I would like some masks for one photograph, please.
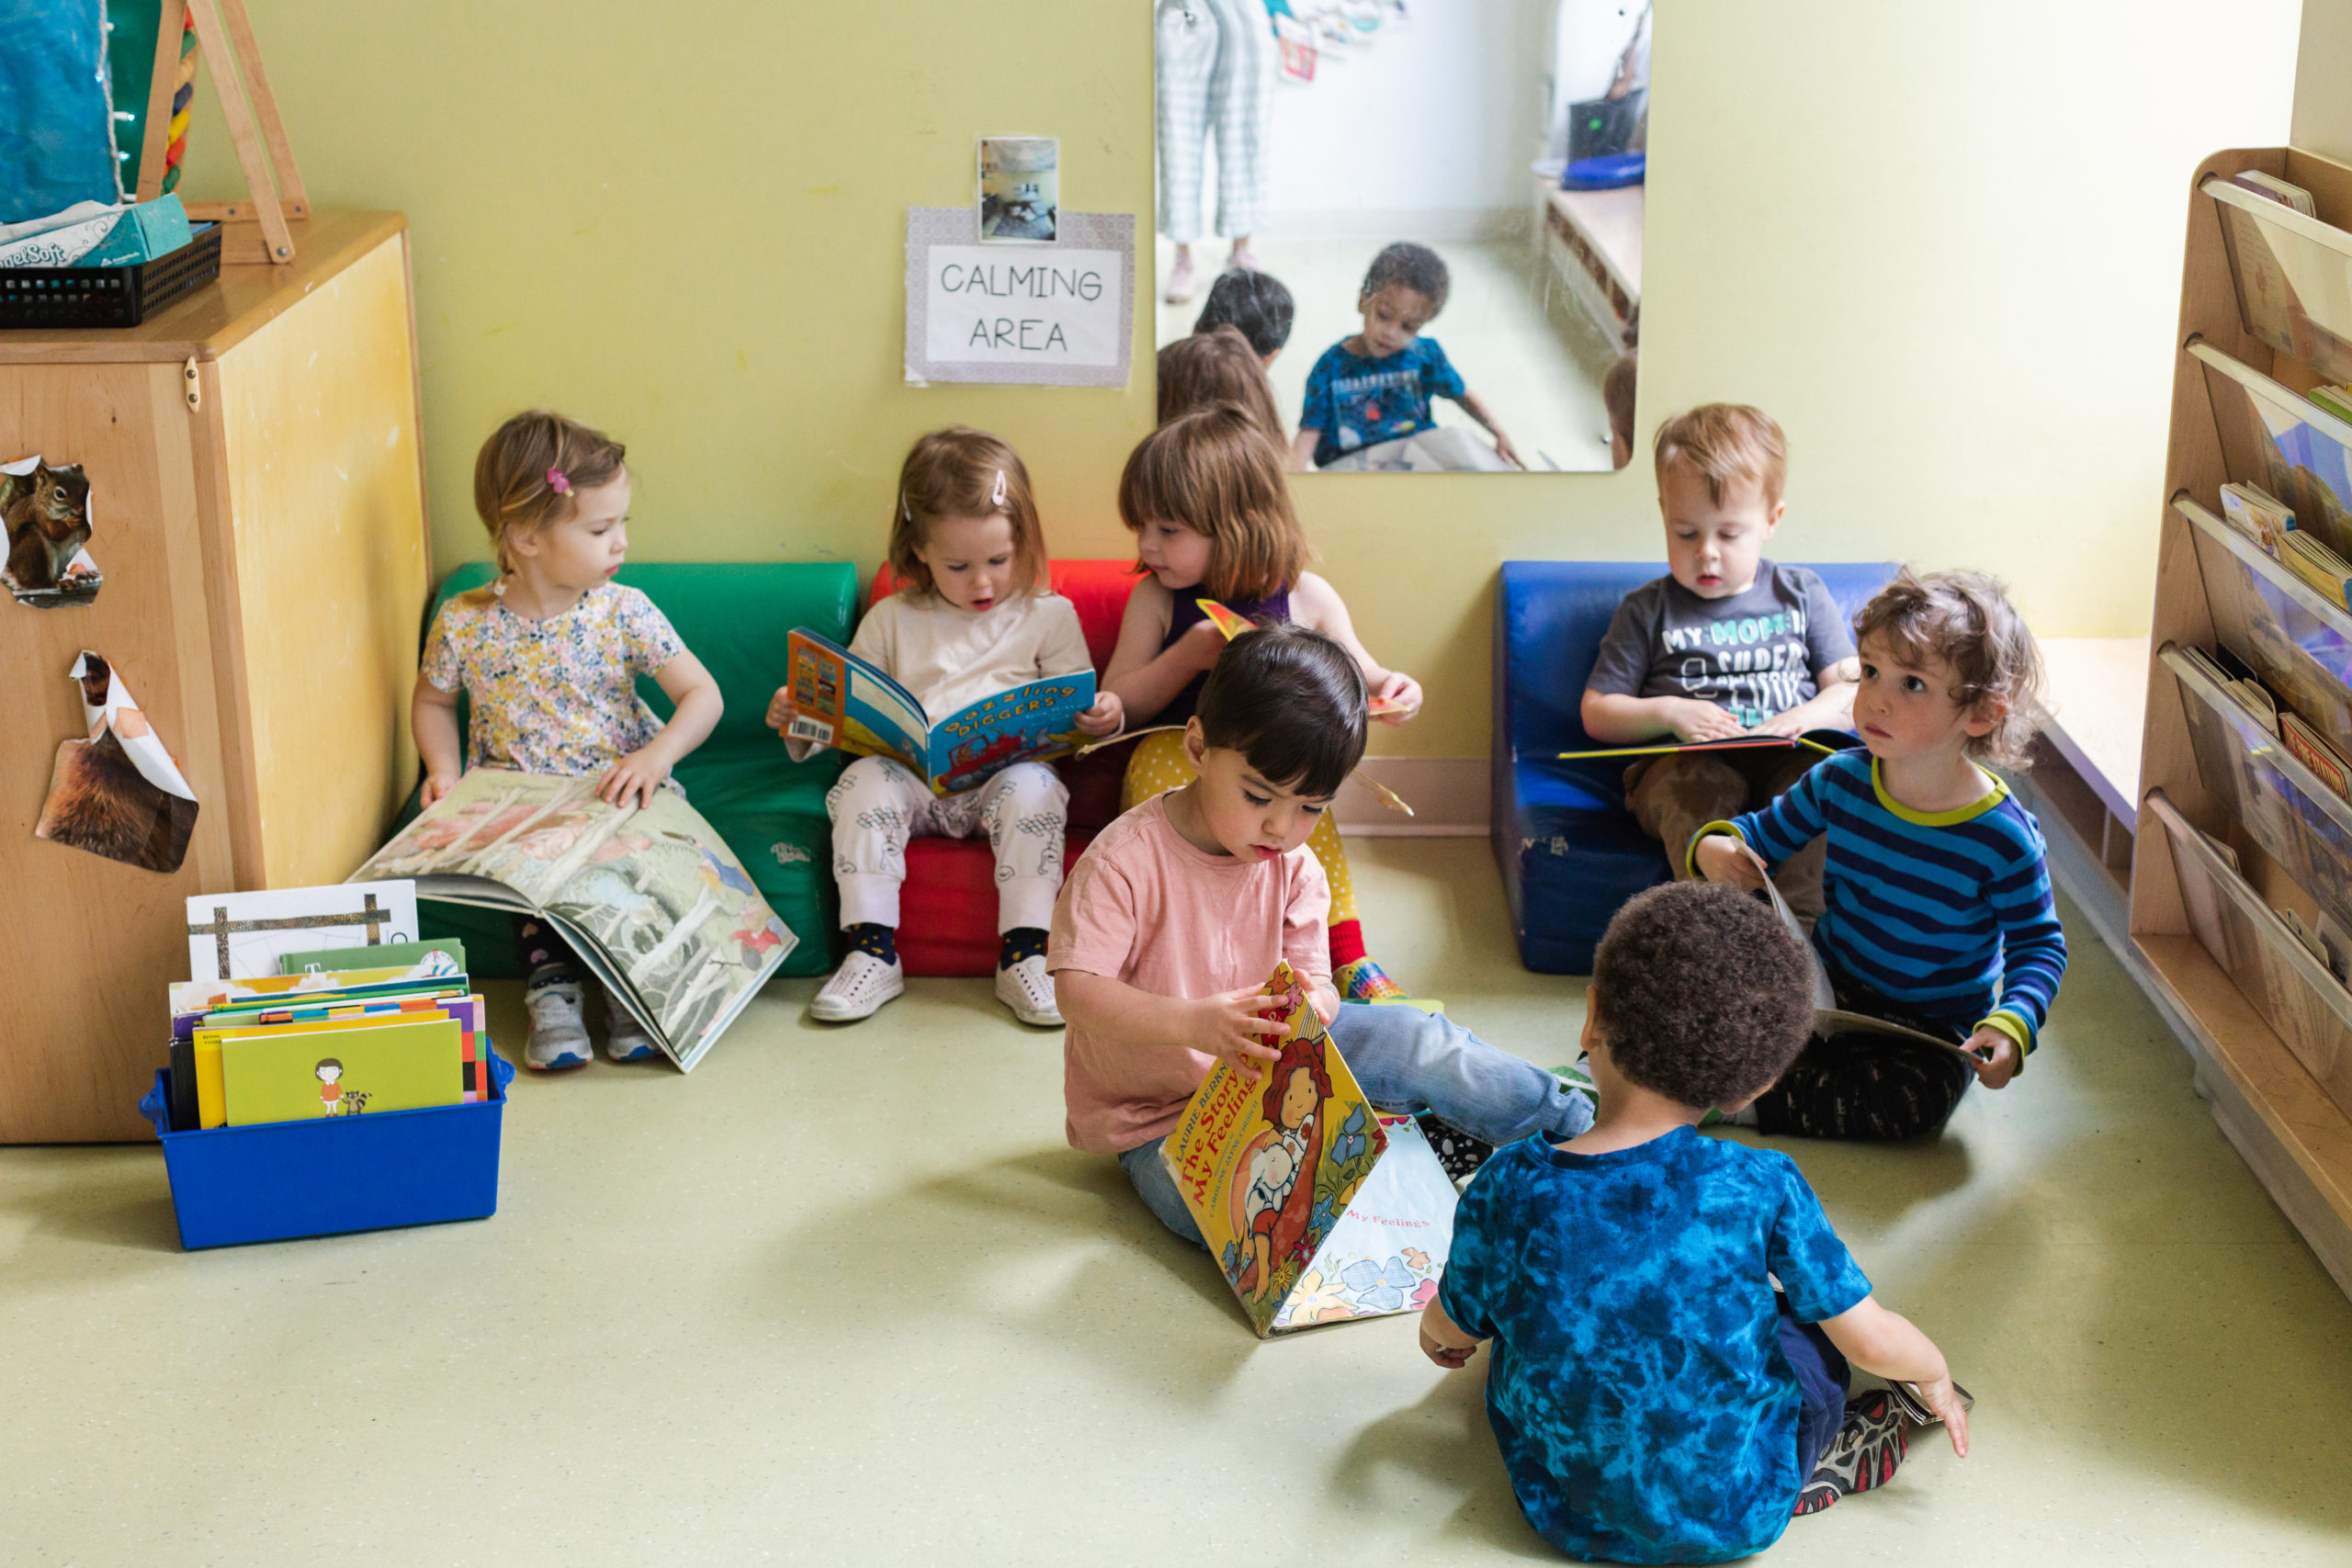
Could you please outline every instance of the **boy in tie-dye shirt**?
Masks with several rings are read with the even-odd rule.
[[[1538,1135],[1507,1147],[1484,1166],[1462,1199],[1441,1295],[1423,1314],[1421,1348],[1441,1366],[1461,1368],[1481,1342],[1493,1342],[1487,1388],[1489,1418],[1523,1513],[1544,1539],[1574,1557],[1643,1563],[1721,1562],[1769,1548],[1792,1518],[1890,1480],[1907,1446],[1903,1407],[1883,1389],[1847,1399],[1850,1365],[1905,1383],[1966,1453],[1965,1404],[1937,1347],[1905,1319],[1882,1306],[1788,1156],[1697,1134],[1706,1111],[1740,1105],[1777,1078],[1808,1039],[1813,1015],[1804,953],[1767,908],[1733,890],[1684,882],[1651,889],[1620,910],[1597,951],[1583,1039],[1600,1090],[1600,1114],[1588,1133],[1556,1145]]]

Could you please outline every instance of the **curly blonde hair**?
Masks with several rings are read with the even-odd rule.
[[[2043,665],[2034,637],[2007,596],[2006,584],[1991,574],[1972,570],[1951,570],[1917,574],[1907,565],[1854,616],[1855,641],[1882,637],[1900,659],[1917,665],[1931,657],[1951,668],[1956,682],[1950,696],[1965,710],[1990,699],[2006,704],[2006,711],[1991,731],[1969,740],[1970,757],[2017,770],[2025,766],[2043,693]]]

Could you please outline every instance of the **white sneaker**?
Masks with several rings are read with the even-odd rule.
[[[899,962],[886,963],[861,950],[854,950],[809,1004],[809,1017],[825,1021],[855,1021],[869,1017],[884,1004],[904,993],[904,965]]]
[[[582,987],[575,982],[558,982],[528,991],[526,1000],[531,1024],[525,1052],[525,1065],[532,1069],[546,1070],[587,1066],[593,1055],[584,1022]]]
[[[661,1055],[661,1048],[652,1037],[621,1002],[607,990],[604,998],[607,1032],[605,1049],[608,1059],[616,1063],[642,1060]]]
[[[995,994],[1023,1023],[1047,1028],[1063,1026],[1064,1021],[1058,1011],[1055,986],[1043,956],[1031,956],[996,973]]]

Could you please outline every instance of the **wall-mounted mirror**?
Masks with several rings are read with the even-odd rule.
[[[1628,460],[1640,295],[1651,9],[1645,0],[1155,0],[1159,344],[1165,387],[1217,384],[1202,367],[1233,346],[1180,343],[1225,323],[1241,332],[1265,369],[1284,444],[1300,471],[1604,471]]]

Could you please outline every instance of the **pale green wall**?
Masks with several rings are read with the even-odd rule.
[[[2352,78],[2352,0],[2304,0],[2290,140],[2294,145],[2345,162],[2352,162],[2352,93],[2346,90],[2347,78]]]
[[[904,387],[900,374],[904,207],[971,201],[974,136],[993,130],[1060,135],[1069,206],[1149,216],[1152,180],[1148,7],[1138,0],[907,0],[888,5],[404,0],[378,6],[249,0],[307,180],[321,205],[400,208],[413,221],[435,550],[443,565],[482,552],[467,491],[474,447],[501,416],[539,401],[605,425],[628,442],[639,478],[633,547],[642,558],[877,558],[898,457],[916,432],[955,419],[999,430],[1028,458],[1057,553],[1111,555],[1126,544],[1111,504],[1120,463],[1152,416],[1148,371],[1125,392]],[[2212,149],[2286,139],[2299,11],[2292,0],[2083,0],[1932,6],[1876,0],[1661,0],[1655,54],[1642,423],[1708,398],[1758,401],[1788,426],[1793,470],[1781,554],[1792,558],[1911,557],[2004,571],[2044,635],[2122,635],[2147,625],[2188,170]],[[1426,682],[1430,711],[1375,741],[1386,751],[1467,757],[1487,748],[1488,604],[1496,563],[1510,557],[1656,557],[1653,489],[1642,465],[1614,476],[1323,478],[1300,483],[1303,510],[1372,647]],[[226,194],[234,177],[209,91],[200,89],[188,194]]]

